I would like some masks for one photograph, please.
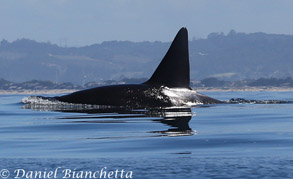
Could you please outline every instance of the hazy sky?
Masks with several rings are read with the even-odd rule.
[[[284,34],[293,34],[293,0],[0,0],[0,40],[5,39],[11,41],[22,38],[27,38],[43,42],[49,41],[52,43],[71,46],[81,46],[113,40],[148,41],[171,41],[176,33],[182,26],[186,26],[189,31],[189,39],[194,38],[205,37],[212,32],[222,32],[226,33],[233,29],[239,32],[260,32]]]

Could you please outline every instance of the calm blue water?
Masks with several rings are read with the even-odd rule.
[[[190,109],[148,110],[111,109],[96,111],[86,111],[86,113],[79,111],[54,111],[40,108],[27,110],[20,100],[28,95],[0,95],[0,170],[9,169],[11,179],[16,175],[12,171],[20,168],[27,170],[54,170],[58,167],[81,171],[86,170],[95,171],[107,166],[108,171],[117,169],[129,171],[133,171],[133,178],[276,178],[293,178],[293,104],[226,104],[194,107]],[[222,100],[237,98],[268,100],[276,99],[293,101],[293,92],[205,92],[206,95]]]

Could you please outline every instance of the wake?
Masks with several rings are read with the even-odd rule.
[[[284,104],[293,103],[292,101],[280,100],[255,100],[240,98],[231,98],[230,100],[224,101],[224,103],[231,104]]]

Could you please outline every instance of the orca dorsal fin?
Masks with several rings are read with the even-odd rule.
[[[159,65],[149,80],[144,83],[145,84],[157,85],[171,87],[181,87],[190,88],[190,70],[189,63],[188,40],[188,34],[187,29],[184,27],[179,30],[179,31],[173,41],[168,51]]]

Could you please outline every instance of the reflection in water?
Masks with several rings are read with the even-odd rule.
[[[59,119],[75,119],[70,122],[77,123],[112,123],[137,122],[143,120],[150,120],[154,122],[159,122],[166,125],[170,126],[169,130],[159,131],[150,131],[150,133],[156,133],[161,134],[154,137],[165,136],[187,136],[197,134],[189,126],[189,122],[195,114],[191,112],[191,108],[168,108],[146,109],[136,109],[117,107],[101,106],[93,108],[79,107],[81,106],[75,107],[69,106],[63,107],[51,105],[37,105],[27,104],[23,106],[26,109],[31,109],[39,111],[54,111],[70,113],[85,113],[85,115],[77,115],[73,114],[69,116],[58,118]]]
[[[191,135],[195,134],[195,130],[194,132],[189,126],[189,121],[190,121],[192,116],[178,116],[174,117],[170,117],[162,119],[154,120],[152,121],[157,121],[172,127],[166,131],[152,131],[155,133],[159,133],[164,134],[170,136],[184,136]]]

